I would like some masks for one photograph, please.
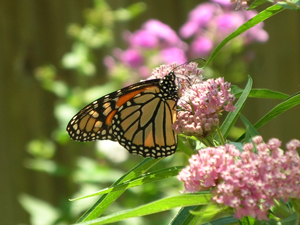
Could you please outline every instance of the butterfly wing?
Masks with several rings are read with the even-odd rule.
[[[172,125],[176,119],[176,107],[178,98],[174,72],[171,72],[162,79],[150,80],[134,84],[130,86],[111,93],[93,102],[85,107],[77,114],[72,118],[67,127],[67,131],[72,139],[83,142],[97,140],[107,140],[117,141],[131,153],[140,155],[146,157],[158,158],[168,156],[174,153],[177,147],[177,136],[172,129]]]
[[[168,156],[174,153],[177,147],[177,136],[172,128],[172,124],[176,118],[176,100],[172,99],[165,100],[159,96],[161,92],[158,87],[150,87],[134,97],[120,108],[112,120],[112,126],[113,134],[117,139],[119,143],[131,153],[140,155],[146,157],[158,158]]]
[[[116,137],[111,133],[113,133],[111,125],[114,116],[121,106],[133,97],[141,92],[146,88],[158,85],[160,79],[154,79],[134,84],[109,94],[94,101],[85,107],[72,118],[67,126],[67,131],[70,137],[75,140],[82,142],[98,140],[108,140],[117,141]]]

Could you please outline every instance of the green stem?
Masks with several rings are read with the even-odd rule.
[[[204,144],[207,146],[211,147],[215,147],[212,137],[213,136],[209,136],[205,138],[201,138],[197,139],[199,140]]]
[[[216,129],[221,142],[221,145],[225,145],[225,141],[223,136],[220,130],[219,126],[218,125]]]

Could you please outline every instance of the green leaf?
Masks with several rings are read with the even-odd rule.
[[[128,181],[126,181],[118,185],[114,185],[109,188],[104,189],[95,193],[80,197],[75,199],[71,199],[71,201],[79,200],[82,199],[95,196],[104,194],[116,191],[130,189],[128,188],[139,186],[144,184],[153,182],[168,178],[170,177],[177,176],[180,171],[185,167],[183,166],[179,166],[177,167],[172,167],[163,169],[156,171],[151,172],[138,177]]]
[[[234,38],[263,21],[280,12],[284,10],[284,8],[278,5],[274,5],[261,12],[252,18],[242,25],[235,31],[228,36],[219,44],[210,57],[207,61],[203,68],[205,68],[212,60],[222,48],[224,46],[230,41]]]
[[[211,194],[208,192],[200,192],[192,194],[184,194],[176,196],[166,198],[141,206],[131,209],[120,212],[115,213],[108,216],[105,216],[94,220],[81,223],[78,223],[78,225],[84,225],[104,224],[111,223],[127,219],[129,218],[143,216],[168,210],[178,207],[182,207],[196,205],[205,205],[211,203]]]
[[[241,114],[240,115],[240,116],[242,120],[246,127],[246,137],[244,141],[245,142],[251,142],[253,137],[257,136],[258,135],[259,135],[258,131],[254,128],[250,122]]]
[[[137,2],[139,3],[135,3],[126,8],[122,8],[118,9],[114,12],[114,16],[117,21],[125,22],[126,21],[131,20],[143,13],[146,9],[147,7],[145,3],[143,2]]]
[[[282,99],[282,100],[287,98],[290,96],[287,94],[285,94],[281,92],[269,90],[270,89],[252,89],[249,95],[249,97],[256,98],[276,99]],[[234,85],[232,85],[231,88],[232,88],[232,92],[231,93],[235,95],[236,99],[237,97],[238,99],[243,91],[243,89],[241,89],[238,87]]]
[[[300,91],[276,106],[264,116],[256,123],[252,126],[256,129],[258,129],[272,120],[281,114],[294,107],[300,104]],[[240,141],[244,139],[245,135],[244,133],[241,137],[236,140],[236,141]]]
[[[226,207],[222,207],[220,206],[222,205],[209,203],[210,204],[204,205],[193,206],[182,208],[175,217],[170,224],[171,225],[194,225],[203,224],[207,222],[207,224],[228,224],[228,218],[224,216],[229,214],[233,214],[235,212],[230,207],[224,206]],[[234,218],[232,220],[238,222],[238,219]],[[214,223],[213,221],[218,221],[218,223]],[[222,221],[226,221],[226,223],[222,223]]]
[[[249,216],[244,216],[241,220],[241,224],[244,225],[252,225],[256,224],[256,220],[253,218]],[[260,222],[258,221],[257,221],[258,223]]]
[[[257,130],[258,129],[267,123],[281,114],[294,107],[295,106],[300,104],[300,92],[299,92],[276,106],[269,112],[257,122],[254,126]]]
[[[276,3],[286,9],[295,10],[300,11],[300,1],[298,0],[299,1],[294,1],[287,0],[285,1],[278,1],[278,3]]]
[[[197,139],[193,137],[190,137],[186,136],[186,137],[180,134],[178,137],[178,144],[177,151],[180,151],[184,153],[189,156],[192,156],[190,155],[195,154],[195,151],[192,149],[191,142],[196,141],[197,141]]]
[[[170,223],[169,225],[191,225],[195,224],[196,221],[196,224],[199,218],[199,216],[198,215],[194,215],[189,212],[193,211],[191,210],[198,211],[204,207],[203,205],[198,205],[200,206],[190,206],[182,208],[181,208],[177,214]]]
[[[252,218],[250,216],[246,217],[251,222],[249,222],[246,224],[253,225],[251,224],[256,225],[279,225],[277,224],[283,225],[283,223],[279,222],[275,219],[269,219],[267,222],[263,220],[262,221]],[[288,223],[288,225],[293,225],[290,223]],[[244,223],[241,224],[244,225]]]
[[[299,215],[298,217],[297,213],[293,213],[292,215],[287,218],[284,219],[280,221],[282,225],[298,225],[299,223]]]
[[[202,216],[198,219],[198,224],[200,224],[212,222],[212,221],[221,219],[229,215],[230,214],[234,215],[234,210],[231,208],[227,206],[220,207],[222,206],[219,204],[209,204],[205,207],[203,207],[203,209],[197,212],[191,212],[191,214],[198,215]]]
[[[249,77],[248,82],[242,94],[238,100],[235,105],[236,108],[234,112],[230,112],[227,116],[220,128],[220,130],[224,138],[226,138],[227,137],[230,130],[234,125],[236,121],[238,118],[239,114],[243,108],[247,99],[248,96],[251,90],[252,84],[253,81],[252,81],[251,77]],[[216,136],[215,138],[219,143],[220,139],[219,136]]]
[[[125,190],[120,190],[103,195],[96,203],[81,216],[77,222],[81,222],[91,220],[97,218],[121,195],[122,195]],[[162,160],[162,158],[158,159],[152,159],[149,158],[144,160],[138,165],[124,175],[118,180],[113,184],[113,186],[135,178],[139,176],[144,173],[157,163]]]
[[[139,2],[135,3],[129,6],[127,9],[130,13],[131,14],[131,18],[134,18],[140,15],[147,10],[147,5],[143,2]]]
[[[247,10],[247,11],[250,10],[251,10],[259,6],[260,5],[264,4],[265,3],[269,1],[267,0],[255,0],[250,6]]]
[[[270,208],[272,209],[270,209],[274,218],[278,218],[282,219],[287,218],[293,214],[294,212],[290,206],[281,200],[278,200],[274,199],[274,201],[275,205]],[[293,200],[292,201],[293,203]]]
[[[228,217],[223,217],[223,218],[212,221],[208,223],[202,224],[205,225],[237,225],[241,224],[238,219],[232,216],[226,216]]]

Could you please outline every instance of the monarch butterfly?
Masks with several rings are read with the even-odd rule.
[[[163,78],[144,81],[134,84],[111,93],[94,101],[85,107],[72,118],[67,126],[67,131],[70,137],[75,140],[81,142],[99,140],[107,140],[117,141],[132,154],[137,154],[146,157],[159,158],[171,155],[176,151],[177,145],[177,136],[172,128],[172,124],[175,122],[177,113],[176,109],[178,98],[178,88],[175,82],[176,77],[173,70]]]

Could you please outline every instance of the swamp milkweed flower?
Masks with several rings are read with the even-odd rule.
[[[233,106],[233,102],[235,99],[234,95],[230,93],[230,83],[224,81],[224,78],[220,78],[214,79],[210,79],[206,80],[200,79],[192,80],[193,84],[188,88],[182,90],[182,95],[178,102],[178,106],[183,109],[178,112],[177,119],[173,125],[173,129],[178,133],[181,133],[190,136],[194,136],[198,138],[206,138],[219,124],[219,114],[223,111],[234,111],[235,107]]]
[[[275,205],[274,199],[282,199],[286,201],[290,198],[300,198],[300,159],[296,149],[300,147],[300,141],[295,139],[290,141],[286,146],[287,150],[284,152],[281,148],[281,141],[275,138],[271,139],[265,144],[261,136],[257,136],[253,138],[253,143],[246,143],[243,147],[243,152],[240,152],[233,144],[226,144],[225,146],[211,147],[199,150],[198,154],[193,155],[189,160],[190,164],[179,173],[178,180],[183,181],[186,192],[193,192],[211,189],[213,197],[212,201],[229,206],[236,210],[235,217],[240,219],[244,216],[250,216],[262,220],[268,220],[267,213],[270,208]]]

